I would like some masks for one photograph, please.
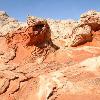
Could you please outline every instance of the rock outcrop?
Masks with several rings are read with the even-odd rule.
[[[81,15],[79,20],[78,21],[68,20],[56,20],[58,21],[50,20],[51,19],[47,20],[50,26],[52,34],[53,34],[53,37],[52,37],[55,43],[57,43],[58,45],[60,44],[62,45],[63,42],[63,46],[78,46],[78,45],[92,40],[92,36],[91,31],[96,31],[100,29],[100,12],[93,11],[89,11]],[[60,43],[58,44],[58,40]]]
[[[80,18],[79,22],[83,24],[84,24],[88,25],[92,27],[92,30],[96,31],[100,29],[100,12],[96,12],[95,10],[90,10],[92,11],[89,11],[81,15]]]
[[[12,44],[18,44],[19,43],[27,46],[31,46],[34,45],[39,46],[39,45],[44,43],[45,41],[45,43],[50,41],[50,35],[51,35],[50,31],[49,26],[45,20],[38,20],[40,19],[35,20],[31,17],[28,17],[27,22],[27,26],[23,28],[17,29],[19,30],[12,32],[14,33],[11,33],[6,36],[8,43],[11,43],[11,45],[13,41],[14,43]]]
[[[18,30],[16,29],[20,28],[20,23],[16,20],[15,19],[8,16],[6,12],[2,11],[0,11],[0,36],[3,36],[10,32],[14,31],[12,30]]]
[[[0,100],[68,100],[84,100],[82,99],[89,100],[100,100],[100,43],[100,12],[93,11],[89,11],[81,15],[80,19],[78,21],[70,20],[55,20],[38,18],[33,16],[27,16],[27,23],[23,23],[9,17],[4,11],[0,11]]]

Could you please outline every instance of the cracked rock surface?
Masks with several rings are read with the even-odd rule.
[[[6,12],[0,10],[0,100],[85,100],[100,100],[100,12],[93,11],[89,11],[81,15],[80,19],[78,21],[70,20],[59,20],[45,19],[39,18],[32,16],[27,16],[27,23],[18,22],[18,21],[14,19],[9,17]]]

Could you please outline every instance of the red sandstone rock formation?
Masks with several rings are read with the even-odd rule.
[[[38,18],[32,16],[28,16],[27,23],[22,23],[18,22],[13,19],[13,22],[7,20],[11,18],[4,12],[0,12],[0,33],[1,31],[0,40],[0,100],[84,100],[82,99],[89,100],[99,100],[100,98],[100,41],[100,13],[95,11],[89,11],[81,16],[80,21],[66,20],[57,21],[51,20],[46,20]],[[11,23],[13,27],[15,24],[19,25],[14,28],[10,27]],[[9,22],[9,28],[5,23]],[[6,20],[1,20],[4,18]]]

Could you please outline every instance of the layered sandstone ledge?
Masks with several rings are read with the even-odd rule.
[[[84,100],[82,99],[89,100],[100,100],[100,12],[93,11],[89,11],[81,15],[79,21],[69,20],[56,20],[39,18],[32,16],[27,16],[27,22],[19,22],[14,19],[9,17],[6,12],[0,10],[0,100]]]

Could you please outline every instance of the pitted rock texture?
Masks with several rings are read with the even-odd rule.
[[[10,32],[14,31],[15,30],[16,30],[21,27],[20,23],[16,20],[15,19],[8,16],[6,12],[2,11],[0,11],[0,36],[3,36]]]
[[[25,27],[13,32],[13,33],[8,34],[6,38],[7,38],[9,44],[11,42],[16,42],[12,44],[18,44],[18,43],[30,46],[33,45],[37,45],[41,44],[45,42],[48,42],[50,39],[50,35],[51,35],[49,27],[46,21],[44,20],[40,20],[36,21],[38,20],[33,20],[32,17],[29,17],[27,21],[27,25],[28,23],[27,27]]]
[[[95,10],[90,10],[92,11],[89,11],[81,15],[80,18],[79,22],[82,24],[82,23],[87,25],[91,26],[93,30],[99,30],[100,28],[100,12],[96,12]]]
[[[52,32],[51,36],[53,40],[54,43],[61,46],[62,47],[64,47],[67,46],[65,47],[72,46],[74,47],[79,45],[81,44],[92,40],[92,36],[91,31],[92,31],[91,26],[90,26],[86,24],[81,23],[81,22],[70,20],[52,21],[48,20],[49,26],[50,24],[51,34]]]
[[[34,21],[33,17],[29,16],[31,17],[28,17],[27,21],[27,25],[23,28],[18,29],[17,31],[13,31],[5,36],[5,44],[7,44],[7,47],[5,48],[9,48],[15,51],[14,53],[14,57],[12,54],[13,57],[8,59],[8,62],[16,62],[18,63],[23,62],[21,63],[26,62],[36,62],[41,63],[46,57],[49,53],[50,52],[54,52],[58,47],[52,43],[51,39],[51,35],[49,26],[46,20],[39,19],[35,19]],[[5,54],[4,56],[6,57]],[[20,60],[19,58],[20,56]],[[3,60],[3,57],[2,58]],[[35,61],[36,60],[38,61]]]
[[[97,12],[93,10],[91,11],[89,11],[81,15],[79,20],[78,21],[70,20],[51,20],[49,19],[47,20],[49,25],[50,25],[50,27],[52,35],[51,34],[54,43],[61,46],[61,47],[68,46],[78,46],[80,44],[84,43],[88,41],[91,41],[92,37],[91,31],[93,30],[96,31],[100,29],[100,12]]]
[[[0,37],[0,100],[85,100],[100,100],[100,29],[99,31],[100,23],[100,16],[99,12],[93,11],[89,11],[81,16],[81,17],[78,21],[70,20],[55,20],[38,18],[33,16],[27,16],[27,23],[23,23],[13,20],[12,26],[16,24],[15,28],[11,28],[8,19],[10,18],[5,12],[1,11],[0,14],[0,27],[0,31],[2,35]]]

